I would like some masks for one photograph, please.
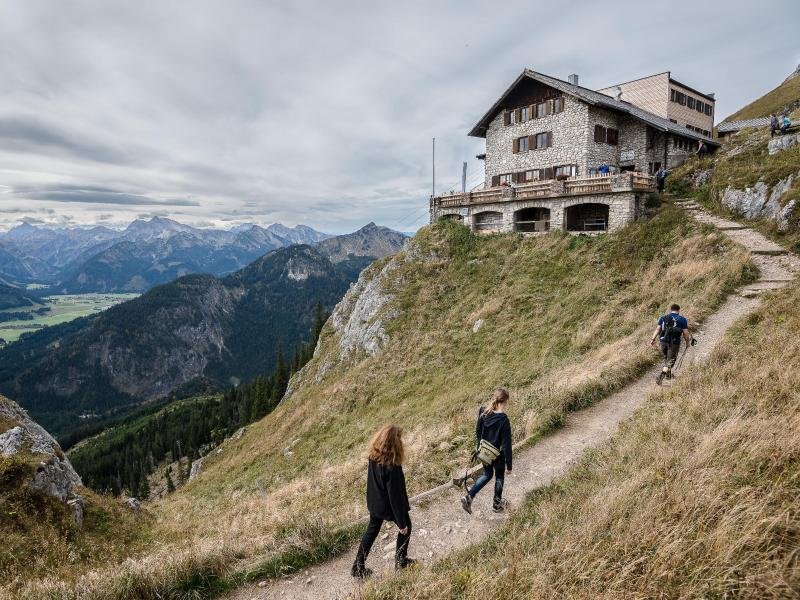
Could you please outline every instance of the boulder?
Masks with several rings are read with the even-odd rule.
[[[200,458],[192,462],[190,472],[189,479],[190,481],[196,478],[200,473],[202,468],[203,462],[203,458]]]
[[[28,485],[31,489],[54,497],[63,502],[76,498],[74,492],[75,488],[82,485],[81,479],[54,438],[43,428],[31,419],[26,411],[14,402],[0,395],[0,452],[3,456],[22,455],[39,460],[35,472]]]
[[[768,144],[768,153],[772,155],[797,145],[800,141],[800,133],[796,133],[794,134],[787,134],[772,138]]]
[[[130,497],[125,500],[126,505],[135,515],[139,515],[141,511],[141,504],[139,500],[134,497]]]
[[[785,206],[781,205],[780,199],[791,187],[794,179],[791,175],[778,182],[770,189],[765,182],[759,181],[752,187],[741,190],[729,187],[723,192],[722,199],[723,205],[733,212],[741,215],[749,219],[757,219],[762,218],[771,219],[777,222],[779,228],[784,229],[788,228],[788,219],[794,207],[794,202],[790,202]]]

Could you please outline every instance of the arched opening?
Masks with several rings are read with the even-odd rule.
[[[476,231],[483,232],[489,232],[498,231],[501,229],[503,222],[503,215],[501,212],[489,211],[478,213],[474,215],[474,227]]]
[[[531,208],[520,209],[514,213],[514,230],[520,232],[544,232],[549,230],[550,220],[550,209],[543,207],[529,207]]]
[[[595,203],[588,203],[571,206],[566,209],[566,222],[568,231],[604,231],[608,229],[609,209],[608,205]]]
[[[440,216],[439,220],[442,221],[454,221],[459,223],[463,223],[463,219],[462,215],[458,214],[447,214]]]

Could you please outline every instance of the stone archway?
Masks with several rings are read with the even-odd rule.
[[[474,214],[474,229],[478,232],[496,232],[501,230],[503,225],[503,213],[496,211],[485,211]]]
[[[550,226],[550,209],[545,207],[529,207],[518,210],[514,212],[514,231],[523,232],[544,232],[549,230]]]
[[[565,218],[567,231],[579,232],[602,231],[608,230],[609,222],[609,205],[600,203],[581,203],[570,206],[565,209]]]

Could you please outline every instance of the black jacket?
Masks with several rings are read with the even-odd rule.
[[[395,466],[381,465],[369,459],[367,485],[367,507],[371,516],[394,522],[401,530],[409,524],[409,514],[410,507],[407,494],[404,474],[401,466]]]
[[[479,446],[481,439],[485,440],[501,450],[502,454],[497,459],[505,459],[507,469],[512,471],[512,449],[511,426],[508,417],[505,413],[484,413],[484,407],[480,407],[478,417],[476,424],[476,438]]]

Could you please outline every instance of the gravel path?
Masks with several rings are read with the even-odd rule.
[[[639,379],[593,406],[568,415],[564,426],[532,447],[515,454],[513,474],[507,474],[504,495],[513,507],[521,505],[526,494],[566,473],[587,448],[598,446],[608,440],[623,421],[642,405],[654,388],[654,379],[660,367],[655,367]],[[755,309],[763,290],[785,286],[800,269],[800,260],[754,231],[707,213],[694,203],[686,202],[685,206],[699,220],[716,226],[751,252],[762,273],[760,280],[728,298],[724,305],[706,321],[695,335],[699,343],[687,353],[684,366],[704,361],[734,322]],[[411,514],[413,529],[409,555],[429,564],[452,551],[482,540],[508,517],[491,512],[492,486],[492,481],[474,500],[472,516],[468,515],[459,507],[460,490],[450,487],[426,499],[422,506],[413,506]],[[284,598],[316,600],[345,599],[357,590],[358,584],[349,574],[356,546],[346,554],[287,578],[244,587],[229,596],[229,600],[260,600]],[[393,571],[395,527],[388,523],[372,550],[368,563],[378,576],[385,576]]]

